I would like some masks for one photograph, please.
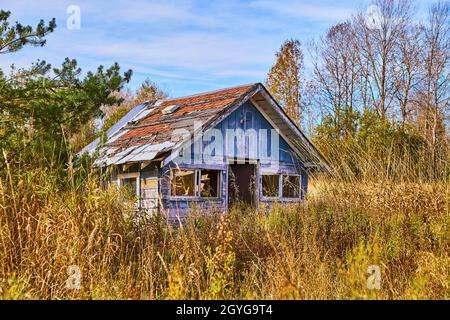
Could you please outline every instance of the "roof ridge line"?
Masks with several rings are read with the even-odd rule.
[[[252,83],[249,83],[241,85],[223,88],[209,91],[207,91],[195,94],[170,98],[168,98],[162,99],[157,101],[161,103],[163,102],[167,102],[172,100],[176,100],[189,98],[210,94],[217,93],[223,91],[240,88],[250,86],[255,86],[260,84],[260,82],[256,82]]]

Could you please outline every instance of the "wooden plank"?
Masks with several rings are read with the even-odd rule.
[[[153,188],[158,189],[158,178],[144,178],[146,179],[141,179],[141,187],[144,189],[148,189]]]

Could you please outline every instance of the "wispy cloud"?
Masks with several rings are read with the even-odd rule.
[[[266,0],[243,1],[231,0],[202,1],[198,0],[170,0],[166,1],[138,0],[134,1],[116,0],[91,1],[87,0],[42,0],[38,2],[18,0],[2,4],[3,8],[12,11],[15,20],[35,25],[41,18],[48,19],[56,16],[58,29],[48,37],[47,45],[42,48],[26,48],[15,54],[2,56],[0,67],[6,69],[13,63],[19,66],[26,66],[40,58],[58,66],[66,56],[77,59],[83,69],[90,70],[101,64],[108,65],[117,61],[124,68],[134,69],[134,75],[130,86],[136,88],[147,76],[165,88],[173,95],[187,94],[237,84],[262,81],[274,61],[274,53],[286,38],[295,37],[305,43],[312,37],[320,36],[330,26],[349,17],[356,8],[363,7],[370,0],[318,0],[313,3],[305,0],[270,1]],[[81,30],[70,30],[66,29],[67,7],[74,4],[81,8]]]
[[[83,43],[73,45],[74,51],[84,55],[97,56],[105,56],[135,60],[136,62],[192,69],[203,69],[203,70],[236,66],[262,64],[271,63],[273,50],[263,47],[259,48],[261,37],[254,38],[250,38],[245,41],[235,37],[230,37],[226,35],[222,35],[203,33],[185,33],[177,35],[173,35],[169,37],[151,36],[142,38],[138,40],[121,40],[120,42],[103,40],[97,38],[89,40]]]

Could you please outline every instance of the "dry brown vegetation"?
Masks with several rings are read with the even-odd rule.
[[[446,184],[438,182],[426,184],[406,183],[402,184],[358,182],[352,183],[317,179],[306,202],[295,207],[275,206],[268,214],[245,208],[236,208],[227,215],[218,213],[207,216],[195,214],[178,229],[166,224],[161,216],[138,222],[115,189],[102,190],[96,177],[69,180],[64,188],[46,170],[34,170],[14,175],[9,172],[7,180],[0,180],[0,297],[7,299],[180,299],[252,299],[256,298],[279,299],[407,299],[411,298],[449,299],[450,239],[449,190]],[[381,268],[381,290],[367,289],[367,267],[374,264]],[[81,289],[75,290],[66,288],[69,265],[78,265],[81,271]]]
[[[41,63],[27,71],[0,70],[0,299],[399,299],[450,299],[450,212],[449,208],[450,142],[448,133],[450,78],[450,5],[443,0],[431,5],[426,20],[418,20],[413,1],[373,0],[379,12],[372,16],[363,11],[329,28],[325,35],[309,45],[310,59],[313,63],[312,78],[305,78],[300,42],[292,38],[282,45],[266,82],[273,95],[297,123],[308,127],[311,139],[333,168],[333,177],[313,176],[306,202],[258,210],[237,206],[227,214],[219,212],[195,212],[179,226],[168,225],[163,215],[149,217],[133,210],[134,199],[127,199],[124,190],[102,188],[102,182],[86,163],[89,159],[74,159],[72,152],[80,149],[120,119],[135,103],[165,96],[150,80],[143,83],[136,96],[121,91],[130,78],[131,70],[121,74],[118,64],[80,78],[76,60],[65,59],[57,78],[50,74],[51,66]],[[43,45],[46,35],[53,31],[55,22],[41,23],[35,28],[13,23],[8,12],[0,11],[0,21],[6,30],[0,38],[4,45],[0,53],[14,53],[26,45]],[[379,266],[381,273],[381,290],[367,288],[369,266]],[[81,270],[80,289],[69,289],[71,265]],[[103,113],[109,118],[98,133],[93,124]],[[366,21],[374,17],[375,26]]]

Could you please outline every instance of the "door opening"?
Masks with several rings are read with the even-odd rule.
[[[256,164],[230,164],[228,172],[228,203],[229,205],[237,202],[241,202],[252,206],[256,206],[256,192],[257,188],[256,177]]]

